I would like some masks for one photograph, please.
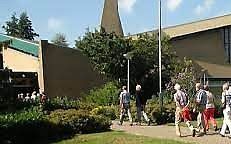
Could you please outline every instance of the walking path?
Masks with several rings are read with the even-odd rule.
[[[170,139],[180,141],[189,142],[193,142],[197,144],[231,144],[231,139],[230,139],[226,137],[224,138],[222,137],[217,133],[213,131],[210,131],[205,135],[198,137],[197,136],[193,137],[192,138],[191,133],[188,128],[184,127],[181,127],[181,129],[182,137],[177,137],[175,134],[175,127],[173,126],[168,126],[164,125],[158,126],[140,126],[132,125],[134,126],[130,126],[128,125],[130,124],[125,122],[122,126],[118,125],[118,121],[113,121],[112,127],[110,127],[114,130],[121,130],[132,134],[145,136],[157,138],[166,139]]]

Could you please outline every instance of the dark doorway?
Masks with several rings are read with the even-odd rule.
[[[3,55],[1,50],[0,55],[0,69],[3,69]]]
[[[13,81],[12,83],[13,83],[12,87],[14,88],[16,94],[23,93],[23,94],[30,93],[30,94],[34,91],[38,92],[39,88],[38,83],[38,76],[37,72],[13,72],[11,76]]]

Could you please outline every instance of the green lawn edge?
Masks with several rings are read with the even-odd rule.
[[[119,131],[109,131],[111,132],[106,132],[90,134],[77,135],[71,139],[67,140],[64,140],[53,144],[194,144],[192,143],[188,143],[174,140],[166,139],[152,138],[144,136],[140,136],[126,133],[127,132]]]

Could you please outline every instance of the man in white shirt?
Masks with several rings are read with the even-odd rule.
[[[224,90],[222,93],[222,104],[224,105],[224,109],[223,112],[224,118],[222,128],[220,132],[220,134],[223,138],[225,136],[225,132],[227,127],[227,125],[230,131],[229,138],[231,138],[231,86],[227,83],[226,82],[223,86],[223,90]]]
[[[191,119],[191,118],[188,106],[189,102],[187,94],[185,92],[181,91],[181,88],[179,84],[175,84],[174,88],[176,91],[176,93],[174,95],[174,100],[176,103],[175,120],[176,134],[177,136],[181,136],[181,133],[179,124],[180,124],[182,117],[186,123],[186,124],[192,133],[193,138],[195,135],[195,130],[193,126],[192,126],[190,121]]]

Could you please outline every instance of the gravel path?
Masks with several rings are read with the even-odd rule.
[[[177,137],[175,134],[175,127],[173,126],[168,126],[164,125],[158,126],[145,126],[145,124],[141,126],[135,126],[137,125],[130,126],[128,125],[130,124],[125,122],[122,126],[118,125],[118,123],[117,121],[113,121],[113,125],[110,127],[114,130],[121,130],[132,134],[146,136],[157,138],[166,139],[173,139],[179,141],[189,142],[193,142],[197,144],[231,144],[231,139],[222,137],[217,133],[213,131],[209,131],[206,135],[200,136],[191,137],[191,133],[188,128],[184,127],[181,127],[181,129],[182,137]]]

